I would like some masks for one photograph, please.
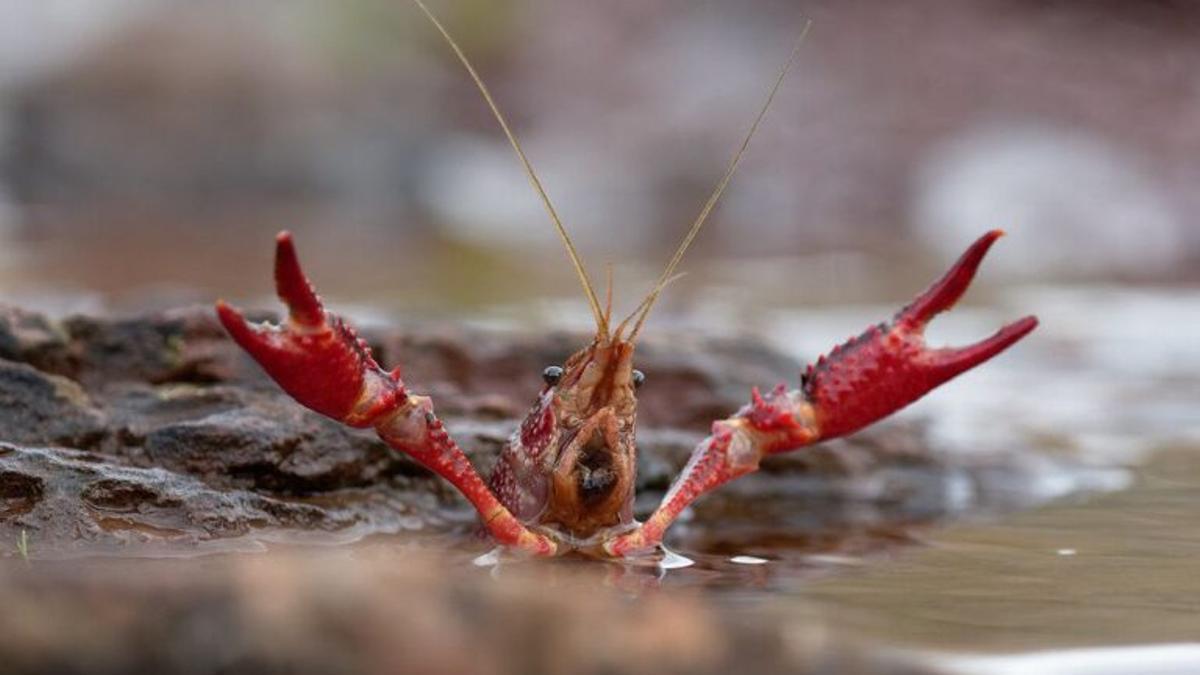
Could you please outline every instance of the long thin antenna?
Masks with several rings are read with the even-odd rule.
[[[766,99],[721,179],[708,199],[685,237],[651,291],[630,316],[623,320],[616,330],[617,335],[621,334],[626,324],[637,315],[636,321],[628,339],[631,342],[635,340],[659,295],[673,274],[676,267],[720,198],[738,167],[747,148],[788,73],[798,58],[800,48],[811,26],[811,19],[807,19],[796,39],[788,59],[780,71]]]
[[[611,320],[613,301],[613,264],[609,261],[606,265],[606,288],[604,316],[606,326]]]
[[[461,48],[443,25],[422,0],[413,0],[447,42],[476,85],[519,159],[531,183],[535,189],[551,219],[566,249],[586,294],[600,335],[608,336],[608,323],[589,278],[578,254],[559,216],[535,171],[485,84]]]

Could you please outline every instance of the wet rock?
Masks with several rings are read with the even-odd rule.
[[[5,519],[21,515],[30,512],[41,501],[44,491],[44,481],[37,477],[27,475],[14,471],[2,471],[0,475],[0,519]]]
[[[151,382],[192,381],[212,381],[221,379],[221,374],[206,370],[210,363],[208,347],[224,337],[219,325],[199,309],[170,312],[152,317],[118,320],[101,320],[80,316],[71,317],[61,322],[54,322],[41,315],[10,307],[0,307],[0,357],[29,364],[42,371],[75,379],[82,383],[95,385],[112,380],[137,380]]]
[[[0,466],[6,472],[0,484],[0,537],[27,528],[39,537],[39,556],[73,555],[82,551],[200,548],[220,539],[261,538],[283,531],[300,534],[312,531],[339,538],[425,526],[471,529],[474,517],[461,498],[441,480],[405,456],[392,451],[368,430],[352,430],[294,404],[227,338],[208,307],[126,319],[70,318],[59,323],[22,310],[0,310],[0,356],[0,399]],[[534,337],[443,328],[405,332],[369,331],[365,334],[382,363],[401,364],[411,389],[431,395],[452,432],[482,473],[488,473],[497,453],[540,388],[543,367],[561,362],[587,338],[560,333]],[[801,365],[756,343],[685,336],[663,342],[647,341],[640,349],[639,366],[648,376],[639,393],[639,508],[651,508],[713,421],[743,406],[752,386],[769,386],[796,377]],[[892,427],[768,462],[748,490],[733,490],[705,502],[709,518],[734,521],[746,501],[863,496],[862,479],[908,463],[935,485],[945,477],[924,450],[921,427]],[[888,489],[876,489],[869,498],[888,501]]]
[[[355,431],[325,420],[285,401],[267,400],[225,389],[225,403],[220,410],[146,426],[135,419],[125,428],[132,437],[141,438],[139,462],[204,477],[211,484],[248,487],[275,493],[306,494],[347,487],[368,486],[397,473],[415,473],[415,468],[367,432]],[[196,398],[184,391],[172,403],[179,406],[179,399]]]
[[[14,307],[0,306],[0,358],[16,361],[26,362],[48,372],[64,372],[68,365],[60,362],[67,354],[67,337],[60,326],[56,325],[43,315],[22,310]]]
[[[88,446],[105,433],[105,416],[94,407],[89,397],[77,383],[63,377],[44,373],[28,365],[0,360],[0,427],[3,431],[2,439],[25,443],[49,443]]]
[[[360,538],[364,532],[398,531],[413,526],[402,499],[383,502],[341,500],[319,505],[268,496],[248,490],[214,489],[193,477],[163,469],[122,466],[100,456],[72,449],[28,447],[2,443],[0,451],[0,540],[16,541],[20,531],[25,531],[37,557],[53,558],[110,553],[163,553],[182,550],[253,550],[261,547],[254,539],[236,540],[252,533],[269,537],[272,532],[326,532],[332,540]]]

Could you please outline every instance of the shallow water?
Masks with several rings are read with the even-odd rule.
[[[444,529],[372,536],[349,547],[353,555],[403,565],[410,554],[435,552],[456,575],[502,579],[532,574],[550,581],[562,570],[584,574],[625,594],[701,596],[704,605],[734,616],[770,606],[804,627],[907,663],[953,672],[1128,672],[1121,659],[1133,658],[1138,672],[1187,672],[1200,667],[1200,651],[1174,647],[1152,652],[1095,653],[1076,648],[1178,645],[1200,639],[1200,524],[1200,289],[1042,286],[989,293],[986,304],[969,304],[935,320],[929,341],[960,345],[1026,313],[1038,313],[1043,323],[1030,338],[986,366],[946,386],[898,416],[898,423],[925,425],[932,454],[972,463],[974,470],[908,479],[900,472],[869,479],[836,501],[780,481],[767,485],[747,479],[728,490],[772,490],[759,508],[743,509],[719,520],[686,516],[672,536],[673,562],[513,561],[474,565],[488,547],[473,534],[470,513],[450,518]],[[691,310],[658,318],[668,331],[704,325],[704,331],[752,333],[806,360],[894,311],[894,306],[854,305],[782,309],[770,306],[770,299],[714,287]],[[564,316],[586,317],[586,312],[569,302],[497,307],[477,321],[502,325],[530,321],[562,327]],[[277,540],[229,541],[230,550],[286,552],[319,544],[344,545],[345,541],[298,541],[286,534]],[[356,313],[367,320],[390,320],[375,310]],[[896,484],[909,500],[897,509]],[[1001,653],[997,660],[970,655]]]
[[[1027,288],[1000,298],[995,308],[960,310],[938,318],[930,340],[956,344],[985,334],[1005,320],[1031,310],[1043,319],[1032,337],[988,366],[958,380],[907,412],[928,415],[934,439],[946,452],[983,452],[1028,447],[1044,458],[1067,459],[1089,468],[1092,494],[1071,496],[1033,511],[928,532],[922,546],[905,548],[885,563],[861,566],[846,574],[794,585],[789,593],[810,604],[837,628],[885,644],[924,651],[1031,651],[1105,645],[1187,642],[1200,639],[1200,291],[1132,288]],[[1045,473],[1039,485],[1012,485],[1014,491],[1071,494],[1088,471]],[[1200,668],[1200,651],[1175,651],[1155,666],[1146,660],[1140,672],[1158,672],[1174,663]],[[1086,652],[1074,662],[1086,672],[1123,672],[1089,664]],[[953,661],[961,669],[992,667],[987,662]],[[809,322],[811,317],[782,316],[781,325]],[[1035,665],[1013,661],[1014,673]]]
[[[999,298],[993,307],[967,308],[939,318],[929,339],[954,345],[984,335],[1025,310],[1040,314],[1043,323],[1033,337],[988,366],[957,380],[900,416],[928,419],[936,453],[1025,453],[1042,468],[1023,484],[990,483],[986,489],[1008,489],[1011,504],[1055,500],[1030,512],[966,512],[967,520],[945,527],[924,523],[865,530],[819,551],[819,537],[811,532],[790,539],[766,520],[744,523],[733,547],[715,530],[686,539],[677,552],[696,561],[691,567],[658,571],[655,588],[703,587],[720,603],[735,608],[769,598],[841,636],[896,651],[897,658],[959,672],[1131,672],[1189,672],[1200,669],[1200,646],[1099,653],[1073,649],[1106,646],[1172,645],[1200,639],[1200,430],[1200,291],[1172,289],[1092,288],[1025,288]],[[778,346],[807,356],[888,311],[875,306],[848,309],[776,312],[761,322]],[[1036,654],[1034,658],[969,659],[962,653]],[[977,480],[960,487],[967,494],[982,488]]]
[[[832,619],[889,644],[959,650],[1018,650],[1193,641],[1200,637],[1200,576],[1195,573],[1200,548],[1200,527],[1195,518],[1200,477],[1195,458],[1196,448],[1179,448],[1161,453],[1139,471],[1135,485],[1128,490],[1056,505],[982,526],[952,527],[932,537],[928,547],[910,550],[888,563],[800,589],[800,596],[816,602]]]

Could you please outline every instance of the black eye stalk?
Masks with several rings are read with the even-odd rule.
[[[548,366],[543,370],[542,377],[546,384],[550,386],[555,386],[560,380],[564,372],[563,368],[558,366]]]
[[[632,371],[632,380],[635,388],[640,388],[645,380],[645,374],[641,371],[636,369]]]

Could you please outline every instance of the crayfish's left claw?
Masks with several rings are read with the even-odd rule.
[[[733,479],[756,470],[763,457],[851,433],[910,404],[939,385],[1002,352],[1036,327],[1037,319],[1031,315],[1017,321],[976,344],[958,348],[927,349],[923,335],[924,327],[935,315],[951,308],[967,289],[983,257],[1002,232],[995,229],[976,241],[943,277],[893,317],[893,321],[874,326],[819,359],[803,373],[801,390],[788,391],[782,385],[765,396],[755,390],[750,404],[731,417],[714,423],[711,435],[702,441],[658,508],[641,527],[604,543],[605,550],[614,557],[632,554],[657,546],[667,528],[689,504],[701,495]]]
[[[997,229],[988,232],[971,245],[954,265],[939,280],[896,315],[892,326],[911,333],[920,334],[931,319],[941,312],[951,309],[966,291],[985,255],[1004,232]],[[995,356],[1036,327],[1037,318],[1028,316],[1006,326],[991,337],[969,346],[960,348],[947,348],[924,351],[924,360],[939,384]]]
[[[877,325],[833,350],[808,368],[802,379],[804,393],[812,404],[822,440],[848,434],[908,405],[943,383],[1002,352],[1037,326],[1037,317],[1028,316],[1004,327],[991,337],[967,347],[928,349],[923,334],[927,322],[940,312],[950,309],[966,290],[985,254],[1004,232],[994,229],[978,239],[942,277],[895,316],[891,323]]]
[[[912,302],[897,313],[895,319],[895,323],[905,323],[914,328],[921,328],[939,313],[951,309],[968,288],[981,262],[994,243],[1004,235],[1004,230],[995,229],[986,233],[973,243],[943,276]]]
[[[1006,349],[1038,326],[1037,317],[1027,316],[1005,326],[990,337],[971,345],[959,348],[945,348],[925,351],[929,371],[937,381],[935,386],[990,359]]]

